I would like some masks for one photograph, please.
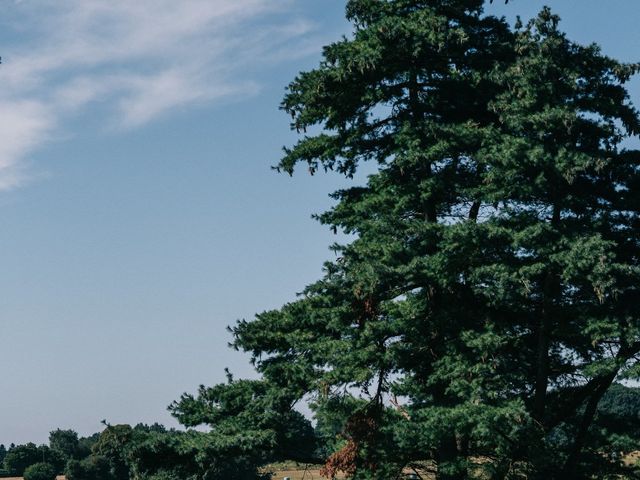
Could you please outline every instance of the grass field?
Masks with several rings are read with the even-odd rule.
[[[275,472],[272,476],[272,480],[281,480],[287,477],[293,480],[317,480],[325,478],[321,476],[319,470],[315,469],[314,470],[308,469],[310,470],[280,470]]]
[[[291,480],[326,480],[326,477],[322,477],[320,474],[320,465],[308,465],[291,462],[286,462],[284,463],[274,464],[270,465],[263,470],[265,472],[273,472],[271,478],[273,480],[282,480],[287,477]],[[432,475],[423,471],[419,471],[423,480],[432,480]],[[406,479],[414,471],[407,469],[404,473]],[[339,479],[347,479],[343,474],[338,474],[336,478]]]

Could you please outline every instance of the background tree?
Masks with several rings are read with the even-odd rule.
[[[38,446],[32,442],[22,445],[13,445],[8,451],[5,457],[3,465],[5,470],[16,476],[22,476],[27,467],[36,463],[41,463],[45,462],[54,466],[54,469],[59,473],[63,472],[65,460],[58,452],[52,450],[46,445]]]
[[[11,447],[7,453],[4,460],[4,466],[6,470],[17,476],[22,476],[27,467],[35,463],[43,461],[42,455],[37,446],[33,443],[27,443],[29,444],[15,446]]]
[[[164,477],[185,479],[200,478],[207,470],[202,464],[202,452],[199,448],[202,444],[201,440],[204,434],[200,432],[183,432],[172,429],[168,430],[162,426],[157,424],[150,426],[138,424],[133,430],[133,435],[127,449],[127,460],[132,477],[141,479],[160,478]]]
[[[100,433],[95,433],[87,437],[83,437],[79,438],[77,450],[76,454],[78,459],[83,459],[87,457],[91,454],[93,447],[97,442],[100,436]]]
[[[93,454],[97,457],[102,457],[107,459],[109,463],[111,476],[114,480],[129,480],[131,471],[128,455],[130,447],[134,440],[134,429],[129,425],[124,424],[118,425],[107,425],[106,428],[102,431],[97,441],[93,447]]]
[[[613,436],[617,437],[616,441],[610,441],[611,444],[617,447],[618,452],[629,453],[640,450],[640,389],[627,387],[620,384],[615,384],[605,393],[599,404],[594,426],[608,436]]]
[[[57,429],[49,433],[49,446],[51,450],[59,453],[64,458],[65,462],[72,458],[76,458],[79,452],[79,440],[77,432],[70,430]]]
[[[211,469],[209,459],[212,448],[204,433],[198,432],[181,432],[156,424],[151,425],[139,424],[133,427],[129,425],[110,425],[105,423],[106,427],[97,437],[93,445],[91,454],[81,459],[72,459],[67,462],[64,474],[68,480],[113,480],[135,478],[141,480],[147,480],[156,476],[171,476],[186,480],[204,478]],[[226,462],[231,472],[243,460],[232,457],[223,458],[217,463]]]
[[[620,384],[614,384],[604,395],[600,402],[593,422],[589,430],[589,434],[585,440],[585,449],[592,453],[583,460],[588,464],[588,470],[593,477],[615,474],[623,478],[636,478],[640,472],[636,463],[640,449],[640,432],[638,418],[640,403],[640,389],[627,387]],[[552,432],[551,443],[555,445],[569,445],[579,426],[578,422],[579,414],[576,419],[566,421]],[[584,406],[579,413],[584,415]],[[622,466],[616,469],[616,465]]]

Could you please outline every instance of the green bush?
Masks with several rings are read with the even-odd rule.
[[[24,472],[24,480],[55,480],[56,476],[56,471],[53,465],[49,463],[44,462],[40,462],[32,465],[26,468]]]
[[[110,466],[108,461],[105,457],[98,455],[92,455],[80,461],[73,459],[68,461],[64,473],[67,480],[113,480],[113,477],[110,471]]]

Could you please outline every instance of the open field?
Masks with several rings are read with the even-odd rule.
[[[327,480],[319,474],[321,466],[317,465],[311,465],[307,467],[303,464],[290,463],[286,463],[271,465],[264,470],[274,472],[271,477],[271,480],[282,480],[287,477],[293,480]],[[629,454],[623,458],[623,462],[628,466],[636,464],[640,459],[640,451]],[[419,471],[423,480],[433,480],[434,476],[424,471]],[[412,472],[406,469],[404,473],[407,479]],[[345,475],[338,475],[337,479],[345,479]]]
[[[273,472],[271,476],[272,480],[281,480],[286,477],[290,478],[292,480],[319,480],[325,478],[320,475],[321,465],[307,465],[295,462],[282,462],[266,466],[262,471],[265,472]]]
[[[326,478],[321,476],[319,469],[310,469],[306,470],[302,469],[303,470],[279,470],[275,472],[272,476],[272,480],[282,480],[287,477],[293,480],[327,480]],[[431,476],[422,474],[422,478],[425,480],[431,480]],[[336,477],[339,479],[343,479],[346,477],[339,475]]]
[[[624,458],[624,463],[627,465],[632,465],[637,464],[640,460],[640,450],[639,452],[635,452],[630,454],[625,457]]]
[[[321,466],[319,465],[306,465],[293,462],[285,462],[285,463],[270,465],[262,471],[267,472],[273,472],[270,480],[282,480],[285,478],[289,478],[292,480],[326,480],[326,477],[321,476],[320,472]],[[423,480],[432,480],[432,475],[423,471],[419,471],[420,474]],[[407,479],[413,471],[408,469],[403,472]],[[339,479],[346,479],[345,474],[338,474],[336,478]]]
[[[272,480],[281,480],[286,477],[288,477],[292,480],[312,480],[325,479],[320,475],[320,471],[316,469],[311,469],[307,470],[280,470],[275,472],[272,476]]]

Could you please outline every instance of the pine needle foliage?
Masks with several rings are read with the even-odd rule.
[[[351,178],[366,161],[378,166],[365,184],[334,192],[335,206],[318,219],[330,228],[354,235],[355,241],[333,247],[339,258],[326,264],[324,277],[307,287],[297,301],[233,326],[234,347],[250,353],[264,384],[240,405],[250,413],[271,397],[269,415],[284,415],[303,398],[311,399],[324,445],[325,473],[330,477],[342,472],[356,479],[395,479],[406,468],[432,472],[441,480],[476,478],[507,479],[597,478],[626,472],[618,456],[607,455],[607,442],[594,442],[593,421],[600,400],[615,380],[639,377],[640,329],[638,316],[640,273],[639,259],[640,151],[624,148],[625,140],[640,133],[639,115],[630,103],[625,84],[639,69],[604,56],[596,45],[579,46],[559,31],[559,19],[546,7],[533,21],[510,28],[503,19],[484,15],[482,0],[349,0],[345,11],[354,28],[353,35],[326,46],[319,68],[300,74],[290,85],[281,106],[302,138],[286,151],[277,169],[291,174],[301,164],[311,172],[330,169]],[[228,387],[218,386],[173,404],[178,419],[192,414],[214,429],[228,423],[206,397]]]

